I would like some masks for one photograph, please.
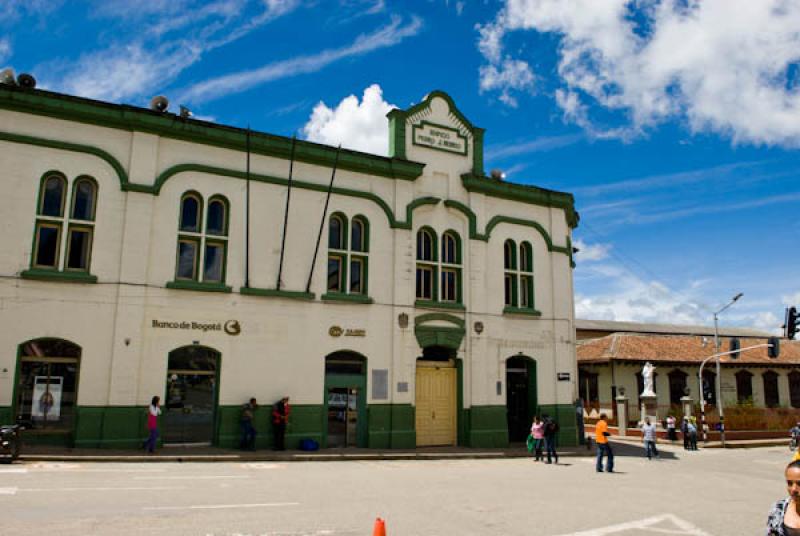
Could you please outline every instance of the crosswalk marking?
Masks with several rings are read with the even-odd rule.
[[[672,514],[664,514],[643,519],[600,528],[560,535],[561,536],[602,536],[611,535],[633,530],[655,533],[664,533],[688,536],[711,536],[711,534]],[[656,526],[665,523],[673,526]]]

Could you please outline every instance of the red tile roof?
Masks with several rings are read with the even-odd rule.
[[[577,359],[579,364],[607,363],[611,360],[618,361],[641,361],[684,363],[698,363],[714,353],[714,337],[657,335],[622,333],[616,333],[601,338],[579,341],[577,347]],[[773,359],[768,357],[766,347],[741,352],[739,358],[734,361],[728,356],[721,358],[723,363],[771,366],[791,366],[800,365],[800,341],[792,341],[780,339],[780,357]],[[767,343],[765,338],[739,338],[741,348]],[[720,352],[728,351],[730,338],[720,336]]]

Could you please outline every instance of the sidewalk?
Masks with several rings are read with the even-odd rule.
[[[784,438],[776,439],[763,439],[741,440],[726,440],[725,449],[732,449],[766,447],[779,446],[788,448],[788,440]],[[611,438],[613,442],[630,444],[631,445],[637,444],[641,445],[642,441],[640,437],[630,436],[623,437],[612,434]],[[708,441],[705,445],[700,437],[698,439],[698,449],[713,448],[715,449],[723,448],[720,441]],[[657,438],[657,444],[662,445],[672,445],[683,448],[683,440],[679,439],[673,442],[662,438]]]
[[[438,447],[414,449],[388,449],[384,450],[352,448],[344,449],[328,449],[310,452],[295,450],[284,451],[258,450],[254,452],[212,447],[165,447],[152,454],[148,454],[140,450],[69,448],[35,445],[23,447],[20,461],[95,462],[288,462],[311,461],[399,460],[495,459],[531,457],[523,444],[501,449],[476,449],[464,447]],[[587,450],[585,445],[578,447],[566,447],[558,451],[559,457],[594,456],[594,450]]]

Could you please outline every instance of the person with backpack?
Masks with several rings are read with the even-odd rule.
[[[285,433],[288,422],[290,411],[289,400],[289,396],[285,396],[273,405],[272,414],[272,420],[274,436],[274,450],[285,450]]]
[[[556,436],[559,430],[559,425],[552,417],[545,415],[544,418],[544,440],[547,459],[545,463],[550,464],[554,458],[555,464],[558,464],[558,457],[555,444],[556,440]]]
[[[256,439],[256,435],[257,431],[254,427],[254,414],[257,407],[257,402],[255,397],[252,397],[248,403],[244,405],[242,409],[240,422],[241,426],[241,431],[240,450],[250,450],[255,451]]]

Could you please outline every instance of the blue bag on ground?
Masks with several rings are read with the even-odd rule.
[[[303,451],[315,451],[319,449],[319,445],[317,441],[308,438],[300,440],[299,449]]]

